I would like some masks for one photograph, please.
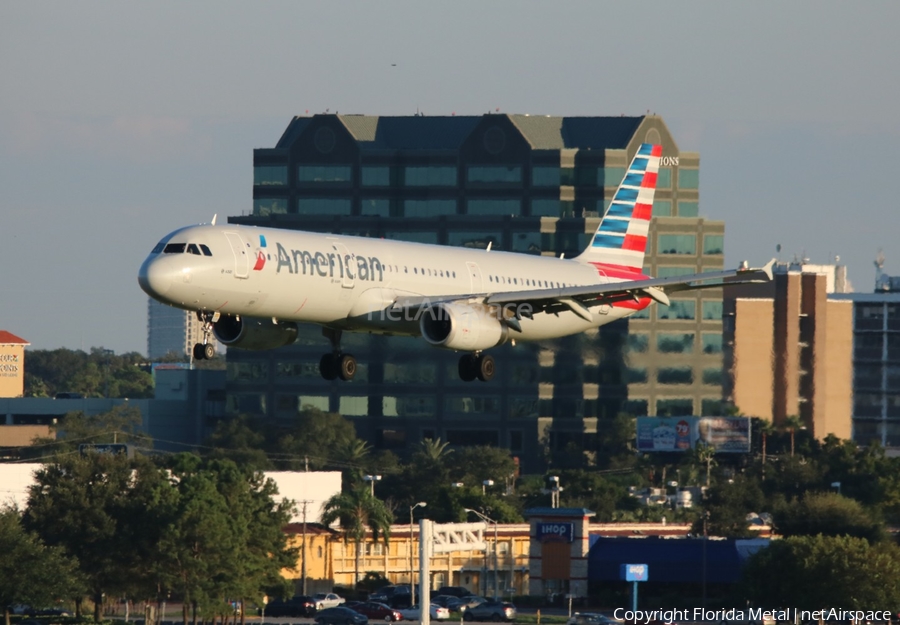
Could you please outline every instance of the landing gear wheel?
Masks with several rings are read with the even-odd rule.
[[[206,343],[208,344],[203,345],[203,358],[208,360],[214,358],[216,354],[216,350],[215,346],[211,343]]]
[[[477,359],[477,375],[478,379],[485,382],[489,381],[494,377],[495,371],[495,362],[492,356],[485,354],[480,354]]]
[[[460,358],[458,366],[459,377],[464,381],[469,382],[476,380],[477,375],[476,362],[477,358],[474,354],[465,354]]]
[[[193,356],[194,360],[202,360],[206,359],[205,346],[201,343],[196,343],[193,348]]]
[[[338,364],[336,361],[335,355],[331,353],[328,353],[323,355],[320,360],[319,367],[320,373],[325,380],[333,380],[337,378],[338,374]]]
[[[357,370],[357,361],[351,354],[342,354],[336,357],[338,368],[338,376],[343,380],[348,381],[353,379]]]

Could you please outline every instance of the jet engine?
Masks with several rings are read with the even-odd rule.
[[[440,303],[425,309],[420,318],[420,331],[425,340],[435,346],[462,351],[480,351],[503,343],[507,340],[508,329],[490,309],[462,304],[448,303]]]
[[[287,322],[274,322],[270,319],[224,315],[213,324],[213,332],[217,340],[226,346],[252,350],[259,350],[272,349],[292,344],[296,340],[298,332],[297,326],[293,323]]]

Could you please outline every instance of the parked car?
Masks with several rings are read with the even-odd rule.
[[[459,586],[443,586],[436,591],[435,595],[448,595],[458,597],[463,597],[472,596],[474,593],[463,587]]]
[[[327,608],[317,613],[315,617],[315,623],[318,625],[368,625],[368,619],[364,614],[343,606],[337,606],[339,607]]]
[[[394,622],[403,620],[403,616],[401,612],[383,603],[379,602],[369,601],[355,607],[353,609],[365,615],[370,619],[375,620],[382,620],[388,622]]]
[[[454,601],[448,602],[448,608],[453,612],[463,612],[468,608],[479,604],[487,600],[486,598],[478,596],[473,595],[465,597],[458,598]]]
[[[576,611],[568,620],[566,625],[621,625],[622,621],[609,617],[600,613],[588,612],[581,613]]]
[[[316,610],[320,610],[337,607],[346,602],[345,599],[334,593],[319,593],[313,596],[313,602],[314,600]]]
[[[510,603],[497,600],[486,600],[473,606],[467,607],[463,613],[463,618],[468,621],[513,621],[516,616],[516,609],[514,605]]]
[[[25,613],[30,617],[70,617],[71,613],[67,610],[59,608],[45,608],[41,609],[30,609]]]
[[[431,602],[438,605],[442,607],[449,607],[449,603],[457,602],[459,598],[452,595],[438,595],[431,598]]]
[[[450,613],[449,609],[433,602],[430,606],[430,616],[431,620],[442,621],[450,619]],[[413,606],[407,609],[399,610],[405,620],[416,621],[421,620],[421,610],[419,606]]]
[[[402,585],[392,585],[383,587],[370,594],[369,600],[386,604],[394,608],[399,608],[408,607],[414,603],[411,587],[404,584]]]
[[[316,612],[316,605],[313,597],[300,595],[289,599],[275,599],[269,602],[265,607],[264,612],[266,616],[279,617],[312,617]],[[260,609],[257,611],[261,616],[264,610]]]

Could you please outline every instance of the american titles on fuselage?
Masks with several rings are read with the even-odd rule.
[[[277,265],[276,272],[280,274],[284,267],[288,273],[303,275],[316,275],[322,277],[384,282],[384,263],[376,256],[367,257],[346,252],[327,252],[292,249],[288,250],[280,243],[276,242],[277,256]]]

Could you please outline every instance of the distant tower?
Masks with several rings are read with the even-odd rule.
[[[147,355],[150,360],[160,359],[170,352],[190,357],[194,344],[200,342],[202,337],[200,323],[194,313],[165,305],[151,298],[148,307],[148,330]]]
[[[885,261],[885,256],[882,249],[879,249],[874,264],[876,269],[875,284],[875,291],[883,291],[890,290],[890,278],[885,275],[883,269]]]

